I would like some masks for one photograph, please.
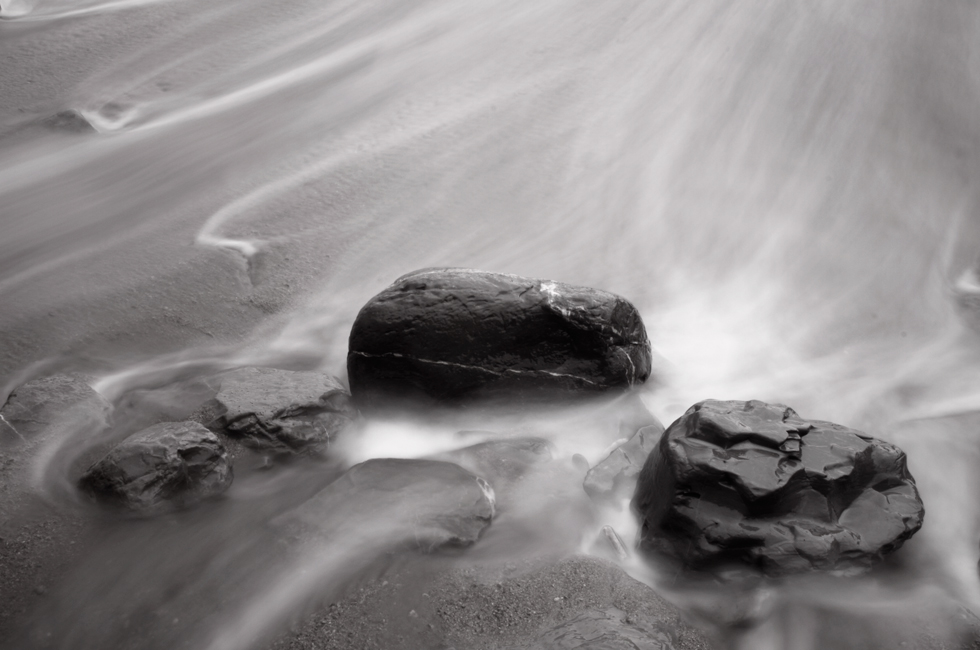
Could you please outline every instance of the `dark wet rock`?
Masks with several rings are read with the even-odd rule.
[[[353,423],[358,416],[349,394],[336,378],[322,373],[293,371],[267,368],[243,368],[219,375],[221,386],[216,396],[202,411],[201,419],[210,428],[241,440],[244,445],[261,451],[277,453],[294,453],[307,451],[324,452],[332,441]]]
[[[646,381],[651,371],[651,350],[640,315],[629,301],[608,292],[547,281],[462,269],[423,269],[402,277],[367,303],[356,317],[349,340],[348,371],[352,393],[359,405],[379,406],[394,398],[444,402],[499,396],[552,396],[622,390]]]
[[[115,447],[84,474],[79,483],[80,487],[100,500],[141,511],[150,511],[172,507],[183,507],[224,492],[231,484],[233,476],[224,447],[215,435],[196,422],[158,423],[131,436]]]
[[[627,498],[634,492],[637,479],[649,455],[659,441],[664,431],[663,425],[658,422],[641,428],[627,441],[612,451],[608,457],[591,468],[586,475],[583,485],[586,492],[593,498],[599,500],[611,500]]]
[[[409,546],[427,553],[443,546],[466,546],[476,542],[493,517],[495,504],[494,492],[487,482],[453,463],[433,460],[399,459],[372,459],[351,468],[339,479],[293,510],[276,519],[275,523],[299,537],[341,534],[346,530],[370,532],[370,538],[364,540],[364,545],[374,548]]]
[[[669,427],[643,467],[631,506],[642,520],[641,549],[669,553],[696,569],[718,567],[728,564],[748,565],[773,576],[820,569],[848,575],[865,570],[899,547],[921,527],[924,512],[916,487],[907,469],[905,454],[897,447],[836,424],[802,419],[790,408],[758,402],[726,402],[709,400],[695,405]]]
[[[13,390],[0,411],[0,438],[8,444],[29,440],[49,428],[74,424],[84,425],[93,429],[106,424],[112,406],[79,375],[54,375],[30,381]]]
[[[45,127],[52,130],[70,133],[80,134],[87,133],[95,133],[96,130],[89,120],[76,109],[66,109],[41,120],[41,124]]]

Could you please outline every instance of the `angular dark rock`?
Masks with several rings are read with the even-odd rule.
[[[131,436],[112,449],[106,456],[88,469],[79,482],[80,487],[102,501],[121,505],[137,511],[153,511],[175,507],[183,507],[224,492],[231,484],[233,475],[224,447],[216,436],[197,422],[158,423]]]
[[[259,367],[238,369],[219,375],[221,386],[215,398],[203,411],[207,416],[201,418],[208,427],[240,439],[244,445],[262,451],[278,453],[294,453],[306,451],[325,451],[331,441],[357,419],[357,412],[348,393],[338,380],[324,373],[292,371]]]
[[[348,372],[352,393],[359,406],[380,406],[394,398],[453,403],[464,399],[514,395],[552,397],[560,395],[623,390],[646,381],[651,371],[651,349],[641,318],[635,307],[623,298],[607,292],[548,281],[462,269],[425,269],[405,275],[372,299],[360,311],[353,326],[349,340]]]
[[[627,441],[612,451],[609,456],[589,470],[583,483],[584,490],[595,500],[615,500],[629,497],[634,491],[637,479],[648,457],[659,441],[664,431],[663,425],[658,422],[641,428]]]
[[[431,460],[399,459],[372,459],[351,468],[339,479],[293,510],[277,518],[274,523],[302,535],[338,534],[345,530],[372,531],[371,538],[364,540],[365,546],[381,548],[407,545],[427,553],[443,546],[466,546],[475,542],[494,516],[495,499],[493,489],[482,479],[453,463]]]
[[[29,440],[49,428],[69,421],[92,427],[106,424],[111,405],[80,376],[72,375],[54,375],[29,381],[12,391],[0,411],[0,439],[7,444]]]
[[[915,484],[906,467],[906,455],[895,446],[833,423],[801,419],[791,408],[759,402],[726,402],[710,400],[695,404],[667,430],[643,467],[631,505],[642,521],[640,548],[675,555],[692,568],[705,569],[731,564],[748,565],[772,576],[814,570],[851,574],[865,570],[898,548],[921,527],[924,511]]]

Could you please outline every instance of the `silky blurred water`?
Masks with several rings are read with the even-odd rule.
[[[258,2],[0,0],[0,330],[0,367],[9,387],[37,373],[76,368],[98,376],[96,385],[109,399],[243,364],[315,368],[342,375],[350,324],[362,303],[401,274],[425,266],[465,266],[594,286],[623,294],[641,310],[657,355],[657,381],[642,394],[645,404],[666,424],[700,399],[761,399],[789,404],[805,417],[838,421],[903,445],[927,506],[926,526],[903,551],[913,560],[900,590],[868,591],[872,603],[932,589],[969,608],[980,606],[976,465],[980,459],[975,413],[980,407],[979,289],[969,274],[980,250],[980,6],[969,0],[671,2],[544,0]],[[296,476],[266,490],[242,481],[239,505],[173,533],[193,558],[163,560],[138,581],[150,585],[186,562],[202,562],[269,512],[298,499]],[[86,589],[126,602],[133,591],[88,578],[95,561],[80,572],[55,625],[74,647],[109,647],[90,633],[101,616],[86,605]],[[423,424],[369,426],[370,445],[350,456],[423,455],[454,445],[450,426],[427,437]],[[549,414],[532,424],[500,423],[552,437],[563,460],[582,452],[594,463],[618,434],[602,425],[557,427],[567,415]],[[49,446],[34,470],[38,489],[63,495],[71,448],[85,448],[84,432],[67,432]],[[252,606],[244,595],[224,619],[215,612],[185,637],[162,635],[163,642],[244,648],[221,634]],[[324,548],[313,564],[325,573],[350,564],[357,545]],[[788,641],[778,626],[754,647],[809,647],[805,631]],[[138,557],[140,534],[119,534],[110,555]],[[262,545],[240,549],[245,567],[262,563]],[[278,598],[311,590],[286,578]],[[829,590],[793,596],[801,611]],[[147,523],[146,540],[159,539],[159,529]]]

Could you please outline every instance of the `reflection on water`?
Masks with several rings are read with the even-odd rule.
[[[110,400],[246,363],[342,372],[350,323],[365,300],[408,270],[431,265],[458,265],[586,284],[621,293],[639,306],[659,356],[659,380],[642,398],[666,422],[700,399],[760,399],[788,403],[805,417],[834,420],[902,444],[927,506],[926,526],[901,552],[909,559],[883,589],[872,578],[860,589],[870,607],[934,593],[975,610],[980,603],[976,574],[978,527],[975,479],[980,350],[966,274],[980,250],[980,112],[980,7],[966,0],[942,3],[764,2],[568,1],[373,2],[277,0],[235,2],[0,0],[0,288],[5,380],[58,368],[88,370]],[[239,477],[227,504],[157,522],[110,524],[104,557],[90,558],[69,581],[52,620],[72,647],[104,647],[118,640],[91,634],[110,609],[94,607],[91,594],[126,602],[160,645],[213,641],[251,607],[274,546],[243,534],[332,475],[303,466],[277,474]],[[456,445],[453,422],[375,424],[351,458],[435,453]],[[565,412],[525,422],[503,414],[496,428],[551,438],[567,471],[574,452],[596,462],[616,431],[570,424]],[[65,472],[94,441],[89,431],[67,431],[39,457],[40,486],[67,485]],[[787,591],[793,607],[773,610],[769,631],[835,606],[833,586]],[[326,573],[359,565],[346,554],[361,539],[356,532],[313,563]],[[225,606],[201,615],[193,604],[218,591],[236,593]],[[608,512],[582,528],[583,541],[608,520],[622,533],[629,525]],[[773,631],[758,647],[810,647]],[[93,128],[66,128],[52,117],[68,109]],[[171,606],[199,623],[164,628]],[[284,582],[281,603],[316,589]],[[666,589],[674,586],[638,564],[633,570]],[[674,597],[693,612],[697,604],[680,589]]]

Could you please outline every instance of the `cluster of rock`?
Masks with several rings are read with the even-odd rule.
[[[123,440],[83,474],[78,485],[97,498],[141,511],[187,505],[224,492],[232,482],[233,472],[223,440],[226,436],[264,454],[329,456],[331,443],[350,430],[360,416],[408,404],[455,405],[474,400],[564,399],[598,393],[625,392],[647,380],[651,373],[651,348],[639,313],[628,301],[610,293],[548,281],[459,269],[425,269],[401,277],[365,305],[352,325],[347,362],[351,392],[329,374],[243,367],[217,376],[214,396],[192,421],[158,423]],[[747,565],[773,576],[812,570],[847,572],[863,571],[903,544],[922,525],[923,507],[901,451],[894,446],[830,422],[804,420],[788,407],[757,402],[701,401],[666,429],[635,399],[620,418],[625,440],[604,460],[588,470],[583,488],[595,501],[623,501],[632,495],[631,508],[641,521],[640,549],[673,556],[694,569]],[[315,529],[324,512],[347,512],[354,519],[381,508],[393,508],[389,518],[409,517],[414,543],[425,551],[444,544],[471,544],[493,517],[498,487],[513,485],[532,464],[552,459],[553,449],[545,439],[527,438],[486,442],[427,460],[376,459],[358,465],[282,520],[289,525]],[[0,412],[0,433],[24,434],[51,406],[43,391],[56,387],[70,401],[93,392],[83,383],[50,378],[15,391]],[[604,532],[619,557],[627,551],[612,529]],[[391,503],[413,504],[403,511]]]

